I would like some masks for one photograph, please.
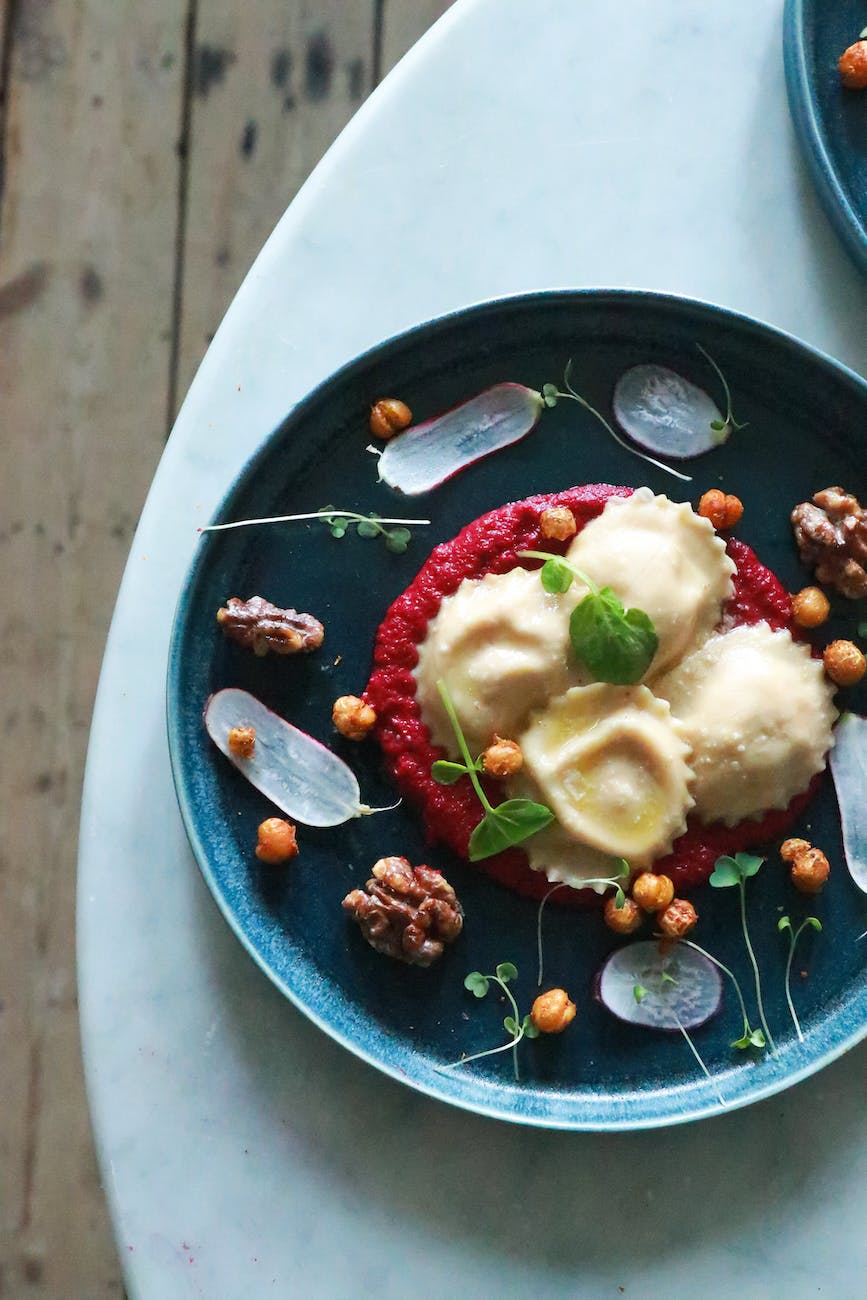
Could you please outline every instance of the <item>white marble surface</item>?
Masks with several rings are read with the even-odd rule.
[[[630,0],[461,0],[366,104],[287,212],[232,305],[190,392],[157,475],[132,550],[109,640],[93,727],[82,822],[79,909],[80,997],[89,1092],[102,1167],[131,1297],[253,1299],[260,1296],[469,1298],[728,1297],[856,1300],[867,1272],[867,1127],[863,1047],[797,1088],[753,1108],[682,1129],[614,1137],[526,1131],[452,1111],[392,1083],[341,1051],[281,998],[245,955],[217,913],[189,854],[172,793],[163,720],[164,665],[172,606],[204,520],[249,452],[312,385],[362,348],[420,319],[491,295],[549,286],[632,286],[683,292],[737,308],[789,329],[867,373],[867,290],[840,250],[816,204],[793,140],[785,103],[780,45],[781,0]]]

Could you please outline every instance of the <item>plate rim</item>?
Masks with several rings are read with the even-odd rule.
[[[862,271],[867,272],[867,215],[862,219],[851,203],[841,182],[822,127],[816,97],[809,78],[805,29],[805,17],[808,0],[786,0],[783,19],[783,59],[788,103],[796,134],[809,167],[816,191],[826,214],[849,254]]]
[[[208,549],[198,547],[184,575],[173,615],[167,658],[165,694],[166,726],[172,783],[188,842],[213,901],[247,954],[287,1000],[319,1029],[354,1056],[413,1091],[472,1114],[528,1127],[560,1131],[617,1132],[659,1129],[716,1117],[761,1101],[798,1084],[846,1054],[867,1037],[867,1016],[837,1042],[794,1071],[774,1075],[757,1088],[748,1084],[724,1106],[699,1096],[691,1107],[677,1113],[600,1119],[579,1115],[530,1113],[510,1107],[507,1100],[498,1105],[452,1094],[422,1079],[415,1078],[350,1036],[307,1004],[268,963],[239,923],[212,870],[185,785],[177,694],[185,606],[200,570],[207,561]],[[645,289],[595,288],[542,289],[486,298],[421,321],[372,345],[320,380],[304,397],[290,406],[278,425],[264,437],[229,483],[210,519],[219,521],[228,503],[250,478],[291,419],[295,420],[318,401],[328,386],[364,368],[396,345],[431,331],[445,330],[466,318],[503,307],[517,310],[547,301],[563,302],[612,301],[696,310],[771,337],[823,366],[867,397],[867,380],[847,365],[782,328],[708,300]],[[853,988],[839,1008],[840,1015],[860,997],[867,1010],[867,984],[861,989]],[[499,1084],[491,1087],[499,1095]]]

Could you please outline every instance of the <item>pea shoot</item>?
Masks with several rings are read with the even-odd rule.
[[[507,800],[495,807],[491,805],[479,780],[479,761],[472,758],[445,682],[441,678],[437,683],[437,688],[454,733],[463,761],[463,765],[447,763],[444,770],[438,763],[433,765],[431,774],[439,783],[450,784],[464,775],[468,775],[485,814],[470,836],[468,851],[469,860],[473,862],[482,860],[523,842],[550,824],[554,819],[554,813],[546,806],[524,798]]]
[[[652,621],[644,611],[633,608],[627,610],[610,587],[599,588],[588,575],[562,557],[532,550],[519,553],[519,558],[544,559],[540,579],[545,590],[551,594],[566,593],[576,579],[588,587],[588,592],[571,613],[569,626],[570,640],[575,654],[597,681],[618,685],[630,685],[639,682],[649,668],[658,647],[658,637]]]
[[[795,950],[798,940],[805,929],[810,928],[818,932],[822,931],[822,925],[818,918],[808,915],[795,930],[788,915],[783,915],[778,922],[778,932],[788,932],[789,940],[789,949],[785,971],[785,990],[786,998],[791,1017],[797,1033],[799,1042],[804,1043],[804,1038],[799,1020],[794,1007],[791,991],[791,971]]]
[[[467,1056],[443,1069],[454,1069],[479,1059],[512,1050],[515,1081],[520,1083],[520,1075],[517,1048],[523,1038],[536,1038],[540,1034],[528,1013],[522,1017],[509,985],[519,975],[514,963],[505,962],[497,965],[495,972],[489,975],[475,970],[465,977],[464,987],[479,999],[483,999],[490,990],[492,984],[499,986],[511,1006],[512,1013],[504,1018],[503,1025],[510,1037],[507,1042],[499,1046]]]
[[[709,882],[712,887],[717,888],[737,887],[739,891],[741,924],[748,956],[753,970],[759,1016],[767,1045],[775,1051],[775,1044],[767,1023],[763,1004],[761,988],[761,978],[754,950],[750,939],[746,917],[746,898],[745,881],[756,874],[766,859],[745,853],[738,853],[733,857],[725,855],[718,858]]]

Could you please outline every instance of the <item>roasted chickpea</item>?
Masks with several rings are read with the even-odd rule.
[[[265,820],[258,827],[258,840],[255,851],[256,857],[270,865],[278,865],[289,860],[298,854],[295,825],[283,819],[273,817]]]
[[[780,855],[783,861],[788,863],[792,863],[800,853],[808,850],[812,847],[810,843],[804,839],[798,838],[790,838],[783,842],[780,848]]]
[[[792,603],[793,616],[797,624],[804,628],[814,628],[824,623],[828,618],[830,611],[830,603],[826,595],[820,588],[813,586],[802,589],[793,597]]]
[[[483,752],[483,768],[486,773],[494,777],[503,779],[517,774],[523,766],[523,756],[519,745],[515,742],[495,735],[493,743]]]
[[[674,897],[674,884],[668,876],[645,871],[640,874],[635,880],[632,887],[632,898],[644,912],[655,912],[666,909]]]
[[[375,710],[358,697],[349,695],[337,698],[332,709],[332,720],[337,731],[346,738],[356,741],[364,740],[375,725],[377,718]]]
[[[823,660],[826,673],[837,686],[846,687],[854,685],[862,679],[867,669],[867,660],[862,652],[854,643],[844,640],[837,640],[828,644],[823,653]]]
[[[566,541],[575,536],[577,532],[577,524],[573,512],[566,507],[553,507],[543,510],[540,516],[540,531],[543,538],[550,540]]]
[[[698,510],[699,515],[708,519],[716,530],[723,531],[734,527],[740,520],[743,514],[744,508],[739,498],[733,495],[724,493],[718,489],[711,489],[704,493],[700,500]]]
[[[821,850],[811,847],[798,853],[791,865],[790,876],[791,882],[798,891],[807,894],[816,894],[822,890],[830,874],[830,865],[826,856]]]
[[[576,1016],[576,1005],[570,1000],[566,991],[560,988],[555,988],[538,996],[533,1003],[530,1015],[532,1022],[540,1032],[550,1034],[563,1032]]]
[[[838,67],[842,83],[846,88],[858,90],[867,88],[867,39],[859,39],[844,51],[838,61]]]
[[[389,439],[407,427],[412,421],[412,411],[402,400],[392,398],[378,400],[371,408],[369,419],[370,432],[375,436],[385,440]]]
[[[243,758],[249,758],[253,756],[255,745],[256,731],[252,726],[240,726],[229,729],[227,740],[229,749],[233,755]]]
[[[698,920],[698,916],[692,904],[687,900],[675,898],[656,918],[660,929],[666,937],[676,939],[682,938],[694,928]]]
[[[616,895],[612,895],[606,899],[603,913],[605,924],[614,931],[619,934],[625,935],[633,933],[642,925],[644,918],[639,906],[629,897],[625,898],[622,907],[618,908],[616,904]]]

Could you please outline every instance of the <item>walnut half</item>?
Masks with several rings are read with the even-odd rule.
[[[217,613],[217,620],[227,637],[260,657],[266,655],[269,650],[281,655],[312,651],[321,645],[324,637],[324,626],[313,616],[290,609],[281,609],[259,596],[254,596],[245,602],[234,596]]]
[[[867,597],[867,513],[856,498],[839,487],[829,487],[814,494],[811,502],[799,503],[792,512],[791,519],[801,560],[814,569],[817,581],[833,586],[845,597],[856,599]]]
[[[344,898],[342,906],[358,923],[365,939],[377,951],[407,963],[427,967],[442,955],[445,944],[453,942],[463,930],[463,910],[454,890],[441,874],[424,865],[413,868],[407,859],[400,857],[385,857],[375,864],[365,889],[355,889]]]

